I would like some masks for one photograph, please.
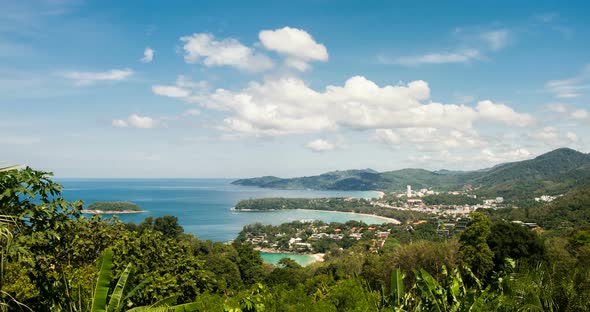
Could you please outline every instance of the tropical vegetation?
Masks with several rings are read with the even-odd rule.
[[[324,261],[304,267],[284,258],[276,267],[264,263],[252,246],[238,240],[230,244],[201,240],[191,234],[185,233],[175,217],[148,218],[140,224],[125,224],[114,218],[88,217],[81,214],[82,202],[68,202],[62,196],[62,187],[51,180],[51,173],[25,168],[0,172],[0,310],[5,311],[491,311],[587,311],[590,298],[590,230],[586,226],[588,219],[572,222],[558,234],[544,235],[520,225],[476,213],[471,214],[471,224],[456,238],[414,234],[410,231],[393,231],[382,248],[375,252],[362,240],[343,249],[327,250]],[[549,210],[570,207],[588,210],[588,196],[576,194],[543,208]],[[568,198],[576,202],[567,203]]]

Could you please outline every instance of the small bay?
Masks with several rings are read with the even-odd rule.
[[[297,254],[278,253],[260,252],[260,254],[263,260],[276,266],[280,260],[284,258],[288,258],[293,260],[302,266],[306,266],[316,261],[315,257],[313,255]]]
[[[186,232],[194,234],[200,238],[215,241],[228,241],[235,238],[244,225],[257,222],[276,225],[287,222],[305,219],[321,220],[327,222],[344,222],[348,220],[358,220],[368,223],[384,223],[377,217],[333,212],[294,210],[255,212],[238,212],[230,210],[239,200],[252,198],[271,197],[344,197],[366,198],[378,196],[376,192],[368,191],[327,191],[305,190],[283,190],[231,185],[231,179],[55,179],[64,186],[63,195],[67,200],[83,200],[86,205],[99,201],[128,201],[137,204],[147,212],[135,214],[117,215],[122,222],[140,222],[147,216],[157,217],[167,215],[176,216]]]

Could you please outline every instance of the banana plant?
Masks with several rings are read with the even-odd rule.
[[[149,280],[145,280],[131,291],[125,294],[124,293],[129,278],[132,273],[133,267],[129,263],[119,278],[107,304],[107,302],[111,281],[113,252],[110,248],[105,251],[103,256],[99,263],[99,272],[93,298],[92,307],[92,312],[118,312],[123,311],[124,304],[133,294],[144,286]],[[137,307],[129,310],[135,312],[186,312],[197,311],[198,307],[196,303],[191,303],[176,305],[177,296],[173,296],[159,301],[150,306]]]

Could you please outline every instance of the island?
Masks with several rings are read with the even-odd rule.
[[[130,202],[112,201],[102,201],[91,204],[81,211],[82,213],[89,214],[122,214],[141,213],[146,212],[142,208],[135,204]]]

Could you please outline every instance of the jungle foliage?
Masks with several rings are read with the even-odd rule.
[[[124,224],[116,219],[88,218],[80,214],[81,202],[66,202],[61,196],[61,186],[51,181],[49,173],[26,168],[21,170],[7,170],[0,173],[0,311],[490,311],[587,311],[590,298],[590,237],[588,229],[574,223],[570,231],[560,236],[541,237],[522,226],[491,221],[484,215],[474,212],[471,223],[458,239],[430,239],[430,235],[407,238],[408,231],[393,232],[386,245],[375,254],[361,243],[326,254],[325,261],[304,267],[285,259],[276,267],[265,264],[251,246],[238,241],[228,244],[201,240],[192,235],[184,233],[174,217],[148,219],[140,224]]]

